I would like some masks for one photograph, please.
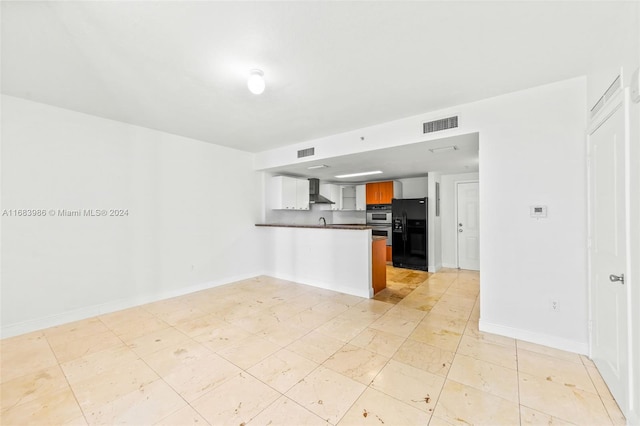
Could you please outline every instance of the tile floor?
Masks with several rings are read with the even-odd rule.
[[[0,341],[1,401],[0,421],[1,425],[51,424],[226,425],[453,425],[462,424],[519,425],[541,424],[622,425],[625,421],[594,365],[586,357],[478,331],[478,273],[447,270],[425,277],[396,304],[365,299],[265,277],[261,277]]]

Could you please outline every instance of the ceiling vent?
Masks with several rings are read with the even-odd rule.
[[[446,118],[429,122],[423,123],[423,133],[430,133],[458,127],[458,116],[454,116],[452,117]]]
[[[618,90],[622,88],[622,84],[621,79],[619,74],[609,87],[601,97],[596,103],[591,110],[590,113],[591,119],[595,116],[613,96]]]
[[[300,158],[311,156],[313,156],[315,153],[315,148],[308,148],[306,149],[298,150],[297,153],[297,157]]]

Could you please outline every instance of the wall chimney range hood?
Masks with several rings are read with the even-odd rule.
[[[334,202],[321,195],[320,194],[320,183],[319,179],[315,178],[309,178],[309,204],[335,204]]]

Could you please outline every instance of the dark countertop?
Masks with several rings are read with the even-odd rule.
[[[266,227],[285,227],[300,228],[323,229],[334,229],[357,230],[362,230],[371,229],[371,226],[363,224],[337,224],[317,225],[295,224],[278,224],[268,223],[266,224],[255,224],[255,226]]]

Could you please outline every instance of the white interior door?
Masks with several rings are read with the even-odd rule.
[[[624,409],[627,405],[628,391],[628,378],[627,287],[621,279],[626,270],[625,175],[625,104],[620,96],[608,112],[609,117],[588,135],[589,168],[590,295],[591,337],[591,356],[620,407]]]
[[[457,184],[457,226],[458,266],[460,269],[475,270],[479,270],[480,266],[479,259],[480,252],[479,245],[479,186],[478,182],[462,182]]]

